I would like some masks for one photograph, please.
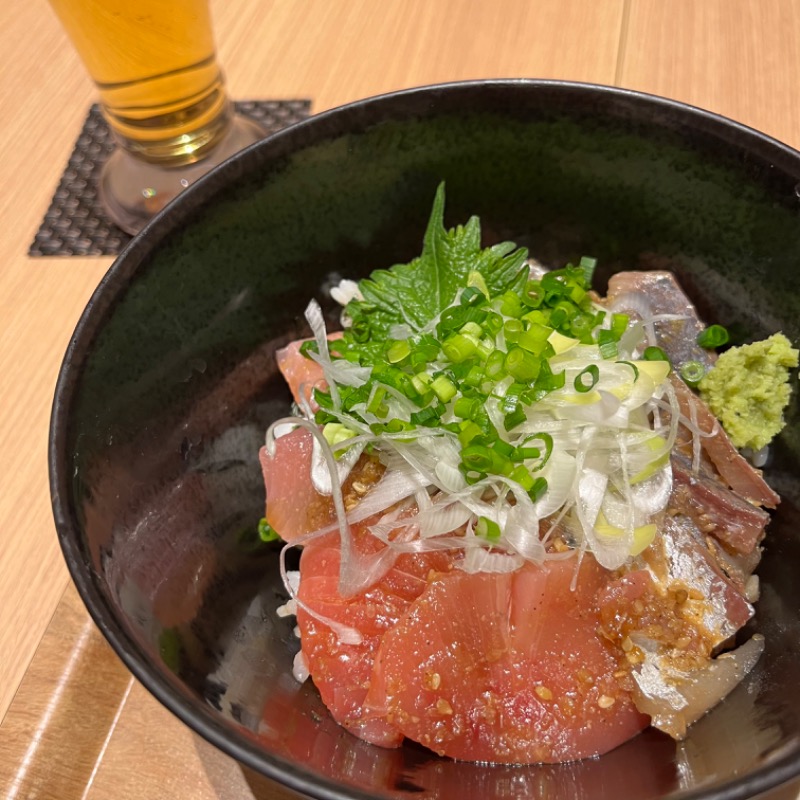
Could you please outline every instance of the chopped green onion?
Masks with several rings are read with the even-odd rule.
[[[589,365],[574,378],[574,387],[577,392],[582,393],[586,393],[593,389],[599,380],[599,370],[597,365]]]
[[[629,315],[618,313],[613,313],[611,320],[611,331],[614,336],[616,341],[618,341],[627,329],[630,322],[630,319]]]
[[[442,350],[445,356],[451,361],[455,363],[459,363],[464,361],[474,355],[477,350],[477,344],[474,339],[462,334],[455,334],[446,340],[442,345]]]
[[[410,430],[412,426],[409,422],[397,419],[391,419],[385,426],[386,432],[391,433],[401,433],[399,432]]]
[[[521,395],[525,388],[525,384],[513,383],[508,388],[502,400],[501,407],[502,411],[507,414],[515,411],[519,405]]]
[[[329,422],[323,428],[322,432],[324,437],[328,443],[332,447],[348,440],[357,435],[355,431],[340,423],[336,422]],[[337,451],[337,457],[344,451]]]
[[[469,387],[478,388],[482,385],[484,378],[484,370],[476,365],[471,367],[468,373],[463,379],[464,383]]]
[[[578,313],[578,309],[575,304],[566,299],[560,301],[555,305],[554,310],[562,312],[564,316],[564,321],[571,320]]]
[[[389,363],[396,364],[401,362],[409,356],[411,352],[411,346],[408,340],[399,340],[391,342],[387,349],[386,356]]]
[[[542,477],[539,477],[534,480],[532,487],[528,491],[529,496],[533,502],[538,502],[545,494],[548,488],[548,483],[546,479]]]
[[[500,540],[501,536],[501,530],[498,523],[484,516],[480,516],[476,524],[475,529],[476,535],[491,542],[496,542]]]
[[[522,295],[522,300],[524,304],[530,308],[538,308],[545,299],[546,294],[544,290],[543,281],[529,280],[526,285]]]
[[[618,348],[617,343],[618,339],[612,330],[602,329],[598,332],[597,341],[602,359],[610,359],[615,358],[618,354]]]
[[[260,539],[264,542],[269,542],[277,540],[280,538],[279,534],[268,523],[266,518],[261,518],[258,524],[258,534]]]
[[[481,288],[471,285],[464,289],[459,300],[462,305],[476,305],[482,302],[486,299],[486,293],[483,292]]]
[[[512,458],[516,461],[521,461],[527,459],[535,459],[540,457],[541,452],[538,448],[530,447],[515,447]]]
[[[463,396],[457,399],[453,407],[453,412],[456,416],[466,420],[471,419],[479,402],[476,399]]]
[[[443,374],[441,374],[431,382],[430,387],[439,399],[444,403],[449,402],[456,394],[458,390],[456,385]]]
[[[483,328],[474,321],[469,321],[462,326],[460,333],[480,339],[484,334]]]
[[[510,431],[517,427],[521,424],[526,421],[527,417],[523,407],[518,407],[512,412],[508,414],[504,417],[504,428],[506,431]]]
[[[541,366],[541,359],[528,352],[520,347],[515,347],[511,348],[505,358],[504,365],[507,372],[518,381],[524,381],[529,382],[534,380],[538,376]]]
[[[565,385],[566,376],[564,371],[557,373],[553,373],[548,360],[544,358],[541,363],[541,368],[540,373],[535,382],[535,388],[539,391],[548,392],[563,388]]]
[[[512,343],[516,343],[524,331],[524,323],[518,319],[510,319],[504,323],[504,336],[507,342]]]
[[[527,449],[526,447],[530,442],[541,441],[544,445],[545,452],[540,461],[533,469],[538,470],[542,469],[546,464],[552,454],[554,446],[554,441],[552,435],[544,431],[527,436],[523,441],[521,446],[516,450]],[[540,456],[530,456],[537,459]],[[535,449],[540,450],[540,448]]]
[[[504,325],[503,318],[501,315],[495,312],[489,312],[484,323],[484,328],[489,334],[493,336],[497,335]]]
[[[535,355],[541,355],[547,342],[548,338],[553,332],[552,328],[535,323],[532,323],[528,329],[519,336],[517,342],[519,346]]]
[[[500,313],[505,316],[517,318],[521,316],[526,309],[521,299],[518,294],[512,291],[508,291],[501,296],[500,301]]]
[[[461,424],[461,430],[458,436],[462,448],[466,447],[475,439],[483,436],[483,431],[473,420],[467,420]]]
[[[535,309],[522,316],[522,320],[530,324],[537,324],[552,327],[550,324],[550,309],[539,310],[541,309]]]
[[[493,464],[492,453],[488,447],[481,445],[470,445],[462,449],[461,458],[463,463],[468,469],[485,474],[491,470]]]
[[[711,349],[717,348],[726,344],[729,340],[729,334],[726,328],[720,325],[714,324],[702,331],[697,337],[697,344],[704,348]]]
[[[386,389],[378,385],[367,405],[366,410],[371,413],[381,417],[388,415],[388,406],[383,401],[386,395]]]
[[[487,358],[485,368],[485,374],[487,378],[494,380],[498,380],[505,375],[505,370],[504,365],[506,354],[502,351],[498,349],[492,352]]]
[[[520,484],[525,491],[528,492],[532,489],[534,483],[534,479],[529,470],[525,465],[519,464],[514,469],[509,476],[510,479],[515,481]]]
[[[648,346],[643,353],[643,359],[649,361],[669,361],[668,356],[662,348],[655,346]]]
[[[310,354],[313,353],[318,354],[319,350],[317,344],[317,342],[313,339],[309,339],[304,342],[300,345],[299,352],[302,355],[307,358],[310,358]]]
[[[633,370],[634,376],[634,382],[638,380],[639,374],[639,370],[637,366],[633,363],[625,360],[621,360],[616,363],[628,365]]]
[[[574,337],[579,339],[590,334],[592,327],[590,318],[582,315],[573,318],[569,323],[570,332]]]
[[[594,273],[597,263],[597,259],[595,258],[585,256],[580,259],[579,266],[583,274],[583,280],[587,286],[591,285]]]
[[[434,425],[441,419],[441,412],[437,407],[429,406],[421,410],[410,414],[410,421],[412,425],[420,425],[429,426]]]
[[[493,445],[492,448],[495,452],[507,458],[511,457],[515,449],[515,447],[509,443],[499,438]]]
[[[692,360],[685,363],[680,369],[680,375],[686,384],[693,388],[699,384],[706,372],[706,366],[700,362]]]

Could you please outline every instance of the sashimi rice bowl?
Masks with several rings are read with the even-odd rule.
[[[605,87],[499,80],[414,90],[339,108],[275,135],[216,169],[157,217],[114,264],[84,313],[62,367],[53,413],[50,462],[55,516],[68,567],[94,619],[129,668],[178,718],[245,766],[315,798],[588,798],[746,798],[796,776],[800,760],[800,670],[798,365],[800,289],[799,154],[757,133],[687,106]]]
[[[444,227],[444,186],[439,187],[420,257],[359,282],[344,280],[330,292],[343,304],[343,334],[328,333],[319,304],[312,300],[305,313],[315,337],[277,352],[278,365],[292,388],[297,412],[271,424],[261,451],[267,506],[260,535],[304,548],[297,571],[282,571],[290,602],[278,611],[298,617],[297,678],[312,679],[335,720],[369,743],[396,748],[406,737],[450,758],[492,763],[553,763],[601,755],[651,725],[678,739],[747,675],[763,652],[763,636],[734,645],[759,596],[757,569],[769,513],[781,500],[760,474],[772,439],[782,429],[798,352],[782,333],[716,354],[730,339],[724,326],[706,327],[671,272],[620,272],[611,278],[605,298],[590,289],[595,259],[548,270],[508,241],[481,249],[478,218],[448,231]]]

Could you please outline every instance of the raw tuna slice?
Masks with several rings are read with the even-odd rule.
[[[271,457],[267,454],[266,448],[262,448],[259,454],[266,490],[266,520],[286,542],[332,523],[335,518],[331,498],[318,495],[310,479],[311,460],[313,437],[306,429],[299,428],[277,439],[275,456]]]
[[[427,586],[428,575],[451,569],[451,558],[443,553],[398,556],[394,565],[377,584],[353,597],[343,598],[338,591],[340,556],[338,537],[332,535],[304,547],[300,565],[301,577],[298,599],[317,614],[355,630],[362,636],[359,644],[348,644],[327,624],[298,607],[298,623],[301,631],[302,651],[310,674],[326,706],[336,721],[361,739],[386,747],[400,746],[404,735],[382,715],[363,716],[363,702],[368,692],[376,652],[385,633],[393,627]],[[358,530],[354,530],[354,543],[362,551],[376,548],[375,541]]]
[[[295,400],[301,407],[305,401],[314,407],[313,398],[313,389],[318,388],[324,390],[327,386],[322,369],[316,362],[300,353],[300,347],[308,340],[303,339],[292,342],[276,352],[276,359],[279,369],[285,378]],[[341,337],[341,332],[329,334],[328,339],[333,340]]]
[[[366,707],[395,725],[400,732],[440,754],[465,760],[508,763],[556,762],[600,755],[629,739],[648,724],[648,718],[633,708],[628,673],[599,633],[598,593],[610,578],[588,555],[580,569],[575,592],[569,589],[577,566],[574,559],[550,562],[541,568],[529,564],[511,574],[469,574],[458,570],[433,581],[397,625],[384,635],[377,656]]]
[[[292,541],[305,534],[311,533],[336,522],[333,500],[330,496],[318,494],[310,479],[313,440],[311,433],[302,428],[297,428],[276,440],[276,452],[271,458],[263,447],[259,455],[266,490],[266,520],[285,541]],[[350,510],[383,475],[384,468],[376,459],[363,455],[353,468],[342,486],[345,509]]]

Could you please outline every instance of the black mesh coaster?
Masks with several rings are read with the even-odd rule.
[[[97,186],[101,168],[113,148],[111,133],[96,103],[90,109],[65,170],[39,229],[27,253],[31,256],[75,255],[117,255],[132,237],[111,222],[97,200]],[[306,118],[310,111],[310,100],[270,101],[236,101],[236,110],[260,123],[265,129],[266,135]]]

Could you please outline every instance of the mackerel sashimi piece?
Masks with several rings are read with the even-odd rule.
[[[607,300],[610,306],[616,311],[628,313],[646,321],[651,317],[662,317],[653,324],[653,333],[658,344],[667,354],[676,370],[689,361],[696,361],[709,366],[716,360],[713,352],[700,347],[695,340],[705,327],[700,320],[695,307],[684,292],[673,273],[665,271],[625,271],[612,276],[609,280]]]
[[[671,458],[674,486],[672,505],[692,517],[702,533],[711,535],[738,554],[751,555],[764,536],[764,532],[770,518],[767,512],[741,498],[723,485],[720,481],[701,470],[696,475],[688,458],[674,451]]]
[[[300,564],[301,578],[298,596],[300,601],[317,614],[356,632],[361,640],[356,643],[348,643],[341,633],[300,607],[297,616],[301,633],[302,651],[307,667],[324,703],[336,721],[361,739],[386,747],[398,747],[404,737],[398,728],[379,715],[364,716],[363,703],[369,687],[376,653],[383,637],[406,612],[412,603],[427,587],[427,575],[451,568],[451,559],[444,553],[399,556],[392,567],[377,584],[352,597],[343,598],[339,592],[340,551],[338,536],[332,535],[311,543],[304,548]],[[369,539],[357,533],[356,547],[369,547]]]
[[[760,471],[754,468],[739,452],[705,403],[677,376],[672,375],[671,379],[680,407],[683,418],[690,421],[701,431],[700,440],[701,447],[712,463],[727,486],[743,499],[754,504],[774,508],[780,503],[780,496],[771,489],[764,479]]]
[[[628,673],[600,635],[597,595],[611,577],[589,557],[584,558],[574,591],[570,586],[576,570],[576,560],[552,561],[539,568],[530,564],[511,574],[466,573],[456,570],[432,582],[396,626],[386,633],[379,648],[366,705],[377,715],[386,718],[404,734],[440,754],[459,759],[505,763],[559,762],[598,755],[614,748],[647,726],[649,720],[632,706]]]

